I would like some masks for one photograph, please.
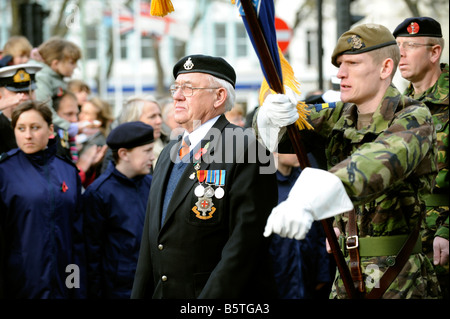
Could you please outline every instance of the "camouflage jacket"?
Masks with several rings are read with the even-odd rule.
[[[441,64],[442,73],[437,82],[420,96],[415,95],[412,84],[405,90],[404,94],[424,103],[428,106],[433,117],[436,129],[438,148],[438,165],[439,171],[438,176],[436,179],[436,187],[449,189],[447,147],[448,149],[449,119],[449,64]]]
[[[429,109],[422,103],[402,95],[392,84],[387,90],[380,104],[374,113],[370,125],[357,131],[357,108],[355,104],[341,102],[326,104],[308,105],[308,119],[315,129],[301,131],[305,151],[312,151],[312,148],[324,147],[328,170],[338,176],[343,183],[355,207],[360,237],[373,236],[388,236],[409,234],[416,225],[419,219],[425,215],[425,204],[420,194],[429,193],[434,184],[437,171],[437,159],[436,132]],[[440,292],[431,262],[424,254],[412,254],[407,263],[394,282],[384,294],[382,298],[437,298]],[[382,275],[390,265],[388,260],[391,256],[378,256],[374,257],[361,257],[361,269],[366,286],[366,292],[370,291],[374,286],[366,284]],[[348,298],[341,278],[337,275],[330,298]],[[347,232],[347,214],[336,215],[336,223],[344,237]],[[290,143],[289,138],[284,137],[279,146],[280,153],[288,151]],[[258,136],[258,130],[256,123],[257,111],[252,125]]]
[[[415,94],[413,85],[411,83],[403,94],[407,95],[421,101],[427,105],[432,115],[436,130],[437,137],[438,157],[438,166],[439,172],[436,179],[436,184],[433,193],[437,194],[441,194],[447,198],[449,190],[448,159],[447,151],[448,147],[449,123],[449,65],[441,63],[441,68],[442,72],[436,83],[426,91],[419,95]],[[442,207],[440,208],[432,208],[428,211],[427,222],[428,226],[435,236],[440,236],[447,239],[449,238],[449,212],[448,207]]]
[[[329,170],[341,179],[349,196],[354,203],[358,218],[359,236],[385,236],[407,234],[412,230],[418,219],[424,212],[424,204],[419,195],[430,191],[437,173],[436,156],[436,135],[430,112],[423,104],[402,95],[392,84],[386,92],[382,101],[374,113],[371,124],[362,130],[357,131],[357,108],[355,104],[338,102],[330,108],[320,105],[310,106],[310,119],[315,131],[327,138],[326,156]],[[342,231],[345,231],[345,216],[338,216],[336,220]]]

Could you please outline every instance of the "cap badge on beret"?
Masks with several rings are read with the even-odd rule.
[[[351,37],[347,39],[347,42],[351,45],[352,49],[357,50],[365,47],[365,45],[363,41],[362,43],[361,37],[357,35],[352,35]]]
[[[408,33],[411,34],[416,34],[418,33],[420,28],[418,23],[416,22],[411,22],[411,23],[407,28]]]
[[[19,69],[13,77],[13,79],[14,83],[18,83],[27,82],[31,81],[30,75],[23,69]]]
[[[190,56],[186,61],[183,66],[185,70],[190,70],[194,67],[194,63],[192,61]]]

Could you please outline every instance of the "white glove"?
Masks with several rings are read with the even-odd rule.
[[[299,96],[289,87],[285,86],[285,94],[269,94],[265,99],[263,104],[258,112],[257,119],[258,132],[266,147],[272,152],[276,150],[278,143],[285,131],[280,129],[296,122],[299,117],[296,106],[299,100]]]
[[[265,227],[264,236],[267,237],[274,233],[278,234],[283,237],[294,238],[298,240],[304,239],[310,228],[313,221],[325,219],[351,210],[354,206],[345,191],[344,186],[338,177],[328,171],[314,168],[305,168],[295,183],[290,192],[287,199],[273,209]]]

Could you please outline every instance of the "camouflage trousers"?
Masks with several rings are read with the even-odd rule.
[[[433,241],[438,227],[442,226],[449,227],[446,223],[449,213],[449,207],[427,207],[427,213],[426,220],[424,221],[421,234],[423,251],[430,260],[433,260]],[[443,266],[439,265],[433,265],[441,288],[443,299],[449,299],[449,263]]]
[[[433,266],[428,257],[421,253],[411,255],[402,270],[397,277],[391,284],[382,297],[382,299],[441,299],[441,293],[440,288]],[[377,282],[388,268],[389,260],[389,256],[382,256],[378,257],[361,257],[361,269],[366,289],[366,293],[377,287]],[[348,297],[344,285],[340,276],[339,271],[337,271],[335,280],[330,294],[330,298],[335,299],[347,299]]]

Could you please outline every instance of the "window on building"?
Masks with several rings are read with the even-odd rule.
[[[97,57],[97,33],[96,26],[94,25],[88,25],[90,26],[86,26],[86,31],[85,29],[86,35],[86,53],[87,59],[96,59]]]
[[[154,39],[152,36],[148,35],[143,35],[141,39],[141,57],[144,58],[154,58],[154,54],[153,43]]]
[[[307,65],[310,66],[317,66],[319,62],[318,59],[319,56],[318,51],[317,33],[314,31],[308,30],[307,33],[307,40],[306,47],[307,53],[306,51],[307,61]]]
[[[182,41],[178,39],[174,38],[173,41],[173,50],[175,58],[176,62],[177,61],[186,55],[186,42]]]
[[[247,56],[247,50],[248,38],[246,30],[244,25],[242,23],[240,24],[236,24],[236,51],[237,57],[243,57]]]
[[[124,34],[121,34],[120,37],[120,43],[121,59],[126,59],[128,55],[128,42],[127,44],[128,38],[128,33]]]
[[[226,46],[227,42],[226,31],[226,25],[223,23],[218,23],[216,24],[215,25],[215,54],[218,56],[226,56],[227,54]]]
[[[242,23],[238,23],[230,25],[225,23],[215,23],[214,28],[215,54],[219,56],[226,56],[235,55],[238,57],[243,57],[247,56],[248,52],[248,40],[246,31],[245,27]],[[229,47],[230,44],[235,47]]]

